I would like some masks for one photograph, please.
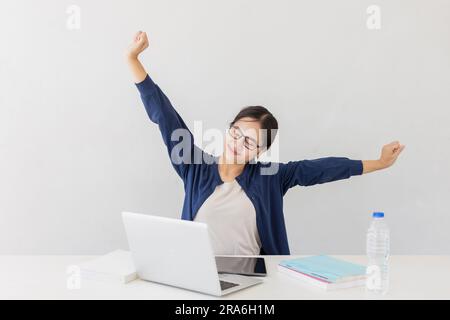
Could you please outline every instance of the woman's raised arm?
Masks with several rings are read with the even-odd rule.
[[[280,163],[278,174],[283,192],[284,194],[289,189],[295,186],[310,186],[349,178],[355,175],[361,175],[363,172],[363,161],[351,159],[344,157],[327,157],[322,158],[307,160],[290,161],[286,163]]]
[[[398,141],[395,141],[383,146],[380,158],[376,160],[356,160],[343,157],[329,157],[310,160],[290,161],[286,163],[280,163],[279,170],[279,177],[282,189],[284,193],[290,188],[296,186],[308,186],[330,182],[338,180],[347,179],[352,176],[365,174],[370,172],[387,168],[394,164],[397,158],[404,148]]]
[[[156,83],[152,80],[139,60],[139,54],[148,47],[148,41],[146,33],[139,31],[135,36],[132,43],[126,53],[126,58],[134,79],[137,88],[150,120],[158,125],[164,142],[167,148],[171,162],[178,175],[185,180],[189,166],[201,156],[201,150],[194,145],[193,136],[181,117],[172,105],[170,101]]]
[[[147,73],[145,69],[139,60],[139,56],[149,45],[149,43],[146,32],[138,31],[135,35],[131,44],[126,52],[126,58],[132,74],[134,82],[137,83],[141,82],[146,78]]]

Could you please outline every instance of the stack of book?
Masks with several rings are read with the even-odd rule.
[[[117,282],[125,284],[138,278],[137,272],[133,262],[132,256],[129,251],[122,250],[117,250],[107,254],[82,263],[78,265],[80,269],[82,279],[87,280],[97,280],[109,282]]]
[[[287,274],[305,283],[319,287],[326,290],[330,290],[343,288],[347,288],[365,285],[366,277],[366,267],[362,265],[352,263],[325,255],[318,255],[294,259],[284,260],[278,264],[278,270],[283,273]]]

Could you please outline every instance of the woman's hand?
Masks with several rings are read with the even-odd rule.
[[[380,161],[381,167],[383,169],[389,167],[394,164],[399,155],[403,150],[405,147],[405,145],[401,145],[398,141],[395,141],[383,146],[381,154],[379,161]]]
[[[136,59],[138,58],[139,54],[145,50],[149,45],[149,42],[147,36],[148,35],[144,32],[140,31],[135,34],[135,35],[131,44],[126,52],[127,58]]]
[[[134,83],[139,83],[143,81],[146,77],[147,73],[145,69],[140,62],[138,58],[139,54],[147,48],[149,44],[146,33],[141,31],[140,31],[135,34],[132,44],[131,44],[126,52],[127,61],[133,77]]]
[[[393,165],[397,159],[399,155],[405,147],[405,145],[401,145],[399,141],[395,141],[383,146],[379,160],[363,160],[363,173],[368,173],[373,171],[387,168]]]

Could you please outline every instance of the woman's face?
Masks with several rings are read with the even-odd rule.
[[[263,151],[262,144],[262,138],[259,121],[255,121],[254,119],[245,117],[236,122],[227,132],[224,143],[224,156],[226,163],[230,163],[245,164],[255,157]]]

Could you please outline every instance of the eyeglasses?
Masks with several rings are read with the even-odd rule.
[[[248,136],[245,136],[242,131],[238,126],[231,126],[229,130],[230,135],[234,140],[238,140],[244,137],[244,147],[251,151],[257,149],[255,148],[260,148],[263,146],[258,145],[256,141],[252,138]]]

